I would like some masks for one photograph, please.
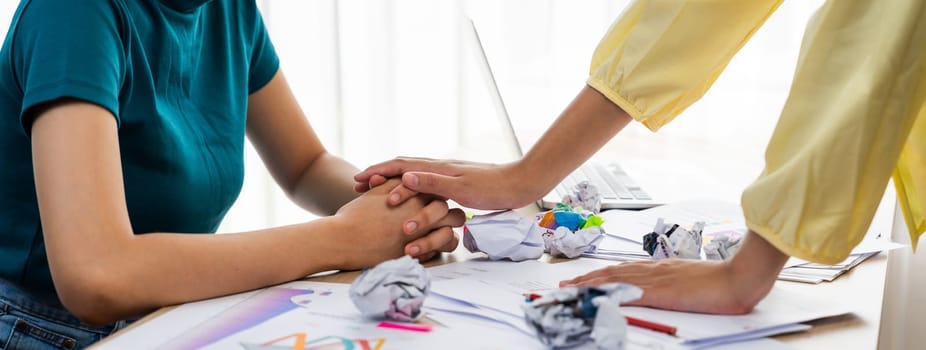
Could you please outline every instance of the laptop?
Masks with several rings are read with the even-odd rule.
[[[538,202],[539,206],[546,209],[552,209],[567,194],[571,193],[576,184],[583,181],[588,181],[597,187],[602,197],[602,209],[645,209],[663,204],[655,199],[632,178],[630,174],[615,162],[605,163],[589,161],[578,168]],[[483,46],[473,21],[467,18],[467,23],[468,29],[464,29],[477,54],[476,60],[493,101],[501,123],[507,130],[503,133],[509,146],[516,152],[519,159],[524,155],[508,112],[503,100]]]

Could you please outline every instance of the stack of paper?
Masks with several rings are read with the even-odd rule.
[[[705,246],[714,238],[724,236],[735,238],[743,237],[747,230],[740,207],[731,203],[713,200],[695,200],[671,204],[640,211],[611,210],[600,213],[605,220],[604,226],[608,237],[600,243],[597,250],[586,252],[582,257],[623,261],[651,260],[651,258],[642,248],[642,236],[651,232],[658,218],[663,218],[668,222],[676,223],[688,227],[698,220],[706,223],[703,233]],[[779,276],[779,280],[784,280],[809,283],[819,283],[825,281],[831,281],[866,259],[883,251],[898,248],[903,246],[882,238],[878,230],[871,230],[865,240],[853,250],[852,254],[843,262],[833,265],[816,264],[794,258],[788,261]]]
[[[818,284],[825,281],[830,282],[868,258],[879,253],[852,254],[846,260],[834,265],[828,265],[820,264],[804,261],[800,259],[791,258],[798,262],[794,265],[788,265],[779,273],[778,280]],[[789,260],[789,264],[793,262]]]

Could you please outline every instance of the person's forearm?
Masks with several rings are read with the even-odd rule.
[[[534,189],[541,196],[547,193],[561,180],[587,160],[616,134],[633,120],[629,115],[593,88],[585,86],[576,97],[525,156],[514,165],[520,174],[530,174],[533,184],[538,187]]]
[[[78,261],[70,261],[64,266],[57,264],[55,283],[65,305],[85,321],[96,324],[106,324],[150,311],[158,307],[250,290],[297,279],[316,272],[342,268],[349,252],[344,251],[345,244],[337,233],[344,231],[338,217],[330,217],[303,224],[235,234],[189,234],[157,233],[129,236],[125,239],[107,242],[93,254],[86,254]]]
[[[358,193],[354,191],[353,175],[357,173],[358,169],[343,159],[330,154],[324,153],[312,162],[303,173],[297,185],[289,195],[294,202],[303,208],[319,215],[332,215],[343,205],[357,197]]]

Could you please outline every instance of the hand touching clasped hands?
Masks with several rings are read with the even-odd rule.
[[[389,178],[401,176],[402,184],[390,191],[389,204],[396,205],[419,193],[426,193],[453,200],[465,207],[488,210],[518,208],[529,204],[544,194],[544,185],[535,181],[523,181],[527,178],[514,163],[499,165],[484,163],[450,160],[436,160],[424,158],[401,157],[371,166],[354,176],[356,191],[362,193],[383,183]]]
[[[465,214],[459,209],[449,209],[446,201],[429,195],[413,195],[399,205],[388,204],[386,199],[390,192],[400,185],[399,179],[385,181],[339,209],[335,216],[351,223],[356,232],[345,232],[343,244],[352,248],[354,256],[347,267],[359,269],[375,265],[382,261],[399,257],[404,253],[422,261],[430,259],[442,252],[451,252],[456,248],[458,241],[451,228],[461,226],[465,220]],[[405,220],[411,217],[417,218],[414,225],[408,225]]]

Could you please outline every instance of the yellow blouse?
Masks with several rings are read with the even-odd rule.
[[[926,44],[926,2],[919,0],[830,0],[820,9],[806,29],[792,88],[766,152],[766,166],[759,178],[742,193],[742,204],[748,227],[787,254],[811,261],[831,264],[844,260],[866,233],[892,172],[913,243],[926,228]],[[594,53],[588,83],[653,131],[666,124],[704,94],[734,55],[780,4],[780,0],[636,0],[614,23]]]

